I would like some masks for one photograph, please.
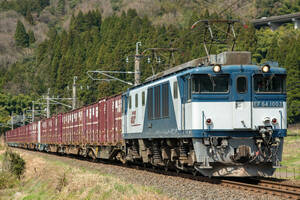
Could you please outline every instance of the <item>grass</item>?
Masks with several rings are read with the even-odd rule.
[[[19,185],[15,186],[14,190],[4,190],[3,195],[1,192],[1,200],[10,199],[23,199],[28,200],[43,199],[64,199],[68,200],[79,199],[99,199],[103,200],[126,199],[169,199],[161,191],[155,188],[129,183],[111,174],[105,174],[85,166],[84,168],[80,163],[77,167],[74,161],[70,161],[61,160],[41,154],[40,155],[27,152],[22,152],[21,154],[28,164],[24,177]]]
[[[283,151],[282,160],[281,164],[286,168],[278,169],[277,170],[277,171],[285,176],[286,176],[286,172],[287,173],[289,177],[293,177],[294,179],[294,171],[295,173],[295,179],[300,180],[300,131],[295,129],[289,129],[288,132],[287,137],[285,137]]]

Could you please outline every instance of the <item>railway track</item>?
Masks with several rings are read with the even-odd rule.
[[[155,167],[149,167],[142,165],[125,165],[119,162],[105,160],[101,160],[100,163],[117,165],[117,166],[137,169],[165,175],[170,176],[176,176],[189,179],[218,185],[238,189],[240,189],[251,192],[259,192],[262,194],[267,194],[276,196],[281,197],[285,199],[293,199],[300,200],[300,185],[295,185],[287,184],[276,181],[272,181],[263,179],[241,178],[235,179],[213,178],[205,177],[189,173],[170,170],[166,170],[161,168]],[[96,161],[91,159],[75,156],[66,156],[70,158],[95,162]],[[56,155],[58,154],[52,153],[50,154],[58,156]],[[38,153],[44,153],[43,151]]]
[[[286,184],[274,181],[260,180],[257,181],[257,183],[246,183],[237,181],[225,180],[221,180],[221,185],[223,185],[234,188],[242,189],[255,192],[261,192],[267,194],[269,194],[287,199],[295,199],[299,200],[300,198],[300,186],[298,185],[294,185]]]
[[[271,181],[260,179],[251,179],[247,178],[243,179],[235,179],[231,180],[229,179],[211,178],[199,176],[195,176],[191,174],[187,174],[183,173],[184,174],[179,174],[179,176],[203,182],[206,182],[214,184],[219,184],[219,185],[228,187],[232,188],[245,190],[251,192],[259,192],[263,194],[268,194],[284,198],[285,199],[293,199],[300,200],[300,185],[293,185],[282,183],[275,181]],[[177,173],[167,172],[163,172],[164,174],[169,175],[178,175]],[[160,170],[159,173],[163,173]]]

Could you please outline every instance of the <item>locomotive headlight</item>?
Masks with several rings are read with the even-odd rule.
[[[269,72],[270,70],[270,66],[269,65],[266,65],[262,66],[261,70],[265,73]]]
[[[269,117],[265,117],[263,121],[265,125],[266,124],[270,124],[270,118]]]
[[[216,65],[213,67],[213,71],[216,73],[220,72],[221,70],[221,65]]]

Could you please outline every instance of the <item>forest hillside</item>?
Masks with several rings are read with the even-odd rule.
[[[253,57],[253,63],[261,64],[269,60],[278,61],[281,66],[286,68],[288,73],[288,113],[289,123],[295,123],[300,121],[300,89],[299,84],[300,78],[300,45],[299,30],[294,30],[293,24],[288,24],[273,32],[269,28],[257,30],[248,22],[252,19],[282,14],[286,14],[300,11],[300,0],[261,0],[251,1],[243,0],[239,1],[229,0],[190,0],[186,1],[176,0],[133,0],[37,0],[0,0],[0,123],[6,123],[12,113],[20,114],[31,108],[33,100],[37,100],[50,89],[50,96],[70,97],[73,76],[78,76],[78,90],[79,106],[90,103],[104,96],[115,94],[125,90],[128,86],[113,82],[101,82],[93,81],[85,74],[89,70],[100,69],[104,70],[133,71],[133,57],[137,40],[142,42],[141,49],[166,47],[179,48],[179,52],[175,54],[175,63],[179,64],[205,55],[202,42],[203,34],[201,27],[191,30],[191,24],[200,19],[216,18],[223,19],[239,19],[243,22],[235,27],[238,37],[236,49],[250,51]],[[152,67],[158,72],[167,68],[167,59],[157,62],[151,58],[150,63],[145,58],[142,62],[142,80],[152,75]],[[212,53],[218,53],[226,49],[226,45],[213,47]],[[133,75],[121,75],[117,77],[133,82]],[[64,107],[52,107],[52,112],[56,113],[65,111]]]

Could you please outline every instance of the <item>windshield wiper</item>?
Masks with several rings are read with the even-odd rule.
[[[213,87],[213,91],[215,91],[215,87],[216,85],[212,75],[210,74],[208,74],[209,77]]]
[[[268,79],[266,85],[266,90],[267,88],[269,92],[269,85],[271,84],[273,77],[274,79],[275,74],[272,74]],[[270,87],[270,89],[271,89],[271,88]]]

